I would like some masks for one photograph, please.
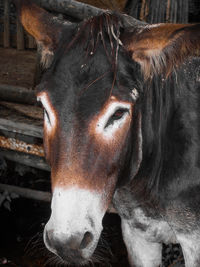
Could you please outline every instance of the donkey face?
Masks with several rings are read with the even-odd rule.
[[[44,144],[46,156],[51,166],[52,188],[53,196],[51,217],[45,228],[44,240],[47,247],[68,262],[80,263],[91,256],[95,249],[102,230],[102,219],[111,201],[119,174],[124,165],[125,157],[129,152],[128,147],[130,136],[129,132],[134,111],[134,101],[128,88],[122,85],[120,90],[117,86],[112,87],[113,77],[108,60],[102,48],[85,60],[83,59],[84,51],[82,44],[75,46],[66,52],[62,51],[62,57],[56,58],[56,54],[52,65],[44,77],[42,82],[39,86],[38,97],[44,108]]]
[[[116,186],[118,178],[124,167],[126,157],[128,161],[130,137],[130,131],[134,109],[134,104],[138,95],[137,90],[124,79],[124,75],[131,77],[130,82],[132,81],[132,69],[127,74],[125,62],[129,59],[122,60],[121,49],[117,40],[111,35],[112,40],[109,40],[109,34],[101,32],[101,27],[105,28],[106,17],[95,18],[83,23],[78,27],[73,25],[69,26],[61,25],[53,20],[47,12],[26,1],[22,1],[21,11],[21,19],[26,29],[34,35],[42,49],[42,59],[48,68],[38,88],[37,96],[44,108],[44,145],[46,157],[51,166],[52,191],[53,195],[51,207],[53,211],[44,231],[44,240],[48,249],[59,256],[68,263],[81,264],[88,260],[92,255],[97,245],[102,229],[102,219],[111,202]],[[116,59],[118,55],[122,61],[119,69],[116,68]],[[130,87],[135,90],[131,95]],[[47,26],[50,20],[52,25]]]

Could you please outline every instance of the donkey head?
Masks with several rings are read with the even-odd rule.
[[[66,263],[81,264],[87,261],[92,255],[97,245],[102,229],[102,219],[111,202],[116,188],[120,185],[122,177],[126,183],[137,174],[142,158],[142,135],[141,108],[143,89],[142,83],[152,75],[159,68],[165,68],[161,65],[168,60],[167,53],[163,50],[172,43],[172,38],[177,40],[183,33],[181,25],[171,26],[156,26],[136,25],[120,15],[104,14],[90,19],[79,24],[67,24],[56,20],[52,15],[28,1],[22,0],[17,2],[21,21],[27,31],[34,36],[41,49],[42,63],[46,66],[46,71],[38,88],[37,96],[44,108],[44,145],[46,158],[51,166],[52,192],[52,213],[44,231],[44,240],[48,249],[62,258]],[[186,45],[183,53],[188,54]],[[170,63],[166,73],[170,71]]]

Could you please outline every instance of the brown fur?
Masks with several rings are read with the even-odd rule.
[[[48,163],[51,163],[52,161],[53,153],[50,152],[49,148],[51,145],[51,144],[55,138],[59,129],[58,119],[58,115],[57,112],[53,106],[50,100],[47,92],[45,91],[43,91],[37,94],[38,99],[39,98],[43,95],[45,95],[47,99],[49,105],[51,109],[51,112],[53,112],[55,119],[55,123],[52,127],[51,131],[47,130],[45,123],[45,121],[42,123],[44,123],[43,132],[43,137],[45,141],[43,143],[44,147],[45,157]]]
[[[60,39],[62,28],[60,24],[57,20],[53,18],[51,14],[36,5],[32,1],[26,0],[15,0],[16,5],[19,13],[21,22],[27,32],[35,38],[39,46],[42,46],[41,55],[42,58],[41,61],[45,67],[49,67],[53,53],[57,46]]]
[[[200,25],[186,24],[159,24],[155,25],[150,25],[143,27],[138,28],[134,28],[133,31],[125,32],[122,36],[122,40],[125,47],[131,54],[133,59],[138,62],[141,66],[143,72],[146,79],[151,78],[155,73],[162,74],[168,76],[174,68],[178,66],[187,58],[191,56],[196,56],[200,55]]]
[[[132,111],[130,111],[130,115],[125,122],[124,127],[119,129],[115,135],[115,139],[110,141],[104,139],[100,134],[96,134],[95,130],[99,117],[103,115],[107,109],[108,105],[112,102],[117,100],[111,98],[105,105],[101,113],[93,118],[89,124],[88,134],[86,143],[90,145],[84,148],[84,153],[81,154],[79,150],[79,139],[76,135],[77,130],[75,125],[73,130],[74,134],[70,137],[68,135],[68,140],[70,139],[70,150],[66,142],[67,138],[59,127],[59,119],[57,119],[56,130],[54,128],[51,134],[44,129],[44,139],[45,155],[51,165],[51,169],[52,191],[55,187],[70,188],[77,185],[80,188],[101,193],[103,197],[102,199],[106,210],[111,200],[112,193],[113,193],[116,181],[115,169],[111,170],[109,175],[104,168],[108,162],[112,160],[121,149],[127,136],[127,133],[130,126],[132,115]],[[97,155],[92,162],[88,163],[87,160],[87,156],[91,151],[91,147],[93,147],[94,156],[96,155],[95,151],[100,151],[100,154],[97,153]]]

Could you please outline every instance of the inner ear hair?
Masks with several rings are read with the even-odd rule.
[[[21,22],[27,32],[34,37],[37,43],[41,56],[41,62],[44,67],[48,67],[51,63],[54,53],[54,52],[58,45],[61,35],[63,28],[64,23],[60,21],[55,17],[51,14],[42,8],[36,5],[30,0],[14,0]]]
[[[192,56],[200,56],[200,24],[156,24],[154,25],[149,25],[141,27],[135,27],[127,32],[124,32],[121,38],[125,48],[131,55],[132,59],[140,64],[145,79],[149,79],[155,74],[162,74],[166,76],[169,76],[171,72],[179,66],[183,61]]]

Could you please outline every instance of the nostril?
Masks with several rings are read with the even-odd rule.
[[[93,238],[93,234],[87,231],[84,235],[84,236],[82,240],[79,248],[81,249],[85,249],[92,241],[94,237]]]

